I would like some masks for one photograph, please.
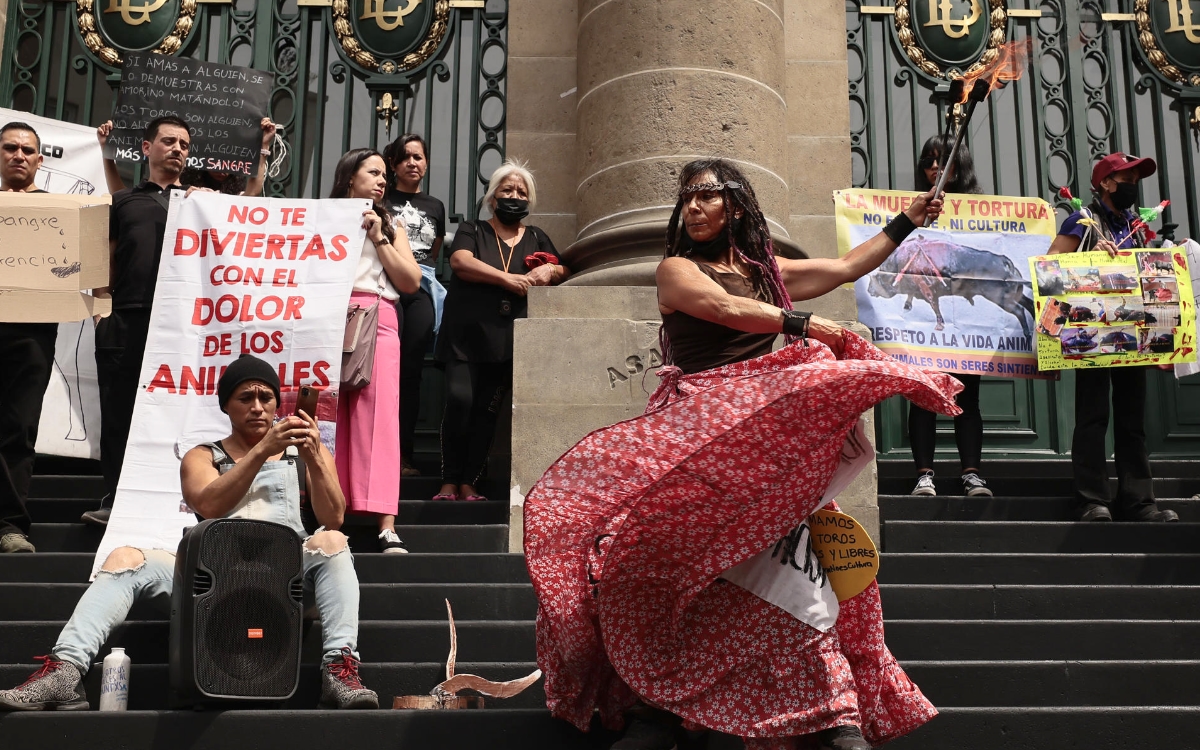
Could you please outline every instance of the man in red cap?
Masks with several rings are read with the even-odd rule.
[[[1075,405],[1076,419],[1072,447],[1074,483],[1082,521],[1113,521],[1106,462],[1105,437],[1109,420],[1111,384],[1117,481],[1117,513],[1122,520],[1163,522],[1180,520],[1174,511],[1158,509],[1153,492],[1153,483],[1145,440],[1144,416],[1146,395],[1146,367],[1076,369]],[[1146,247],[1147,238],[1143,230],[1134,230],[1139,193],[1138,182],[1156,172],[1154,159],[1136,157],[1117,152],[1103,157],[1093,168],[1091,181],[1094,202],[1067,217],[1050,247],[1049,254],[1104,250],[1114,256],[1118,249]]]

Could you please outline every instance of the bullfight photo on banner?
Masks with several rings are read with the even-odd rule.
[[[1157,365],[1182,365],[1196,362],[1196,319],[1192,280],[1186,250],[1182,247],[1121,251],[1114,258],[1102,251],[1048,255],[1029,259],[1030,268],[1035,277],[1035,309],[1037,313],[1037,355],[1041,370]]]
[[[947,372],[1010,377],[1038,377],[1033,337],[1035,314],[1028,258],[1047,252],[1057,226],[1053,209],[1044,199],[995,196],[947,194],[943,212],[930,227],[915,230],[878,269],[855,282],[858,315],[880,349],[899,361]],[[842,256],[877,233],[917,196],[912,192],[857,189],[834,192],[839,252]]]
[[[110,522],[94,562],[93,575],[112,550],[120,546],[175,550],[183,530],[196,520],[183,503],[180,482],[180,460],[194,446],[226,436],[230,424],[218,405],[217,384],[225,368],[243,354],[250,353],[277,367],[281,384],[279,418],[292,413],[300,387],[315,387],[320,393],[316,414],[325,444],[332,445],[347,307],[365,236],[361,216],[371,203],[365,200],[302,200],[251,198],[212,193],[173,191],[171,199],[140,382],[127,449]]]

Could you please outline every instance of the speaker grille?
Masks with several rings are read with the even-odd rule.
[[[246,520],[213,525],[203,537],[199,557],[202,566],[213,572],[212,590],[196,601],[196,678],[200,687],[208,694],[265,698],[288,695],[294,689],[300,634],[300,605],[291,599],[289,584],[301,571],[298,537],[288,529]]]

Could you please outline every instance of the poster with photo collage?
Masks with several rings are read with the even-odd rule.
[[[1180,364],[1196,361],[1196,325],[1195,302],[1187,258],[1179,248],[1125,250],[1112,257],[1101,251],[1032,257],[1029,261],[1034,288],[1038,365],[1041,370]]]

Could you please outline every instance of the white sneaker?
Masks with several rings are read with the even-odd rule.
[[[934,482],[934,476],[931,471],[920,476],[916,485],[911,494],[914,496],[934,496],[937,494]]]
[[[992,492],[987,486],[985,481],[976,473],[971,472],[962,475],[962,480],[964,491],[966,496],[993,496]]]
[[[404,543],[399,537],[393,529],[384,529],[378,536],[381,546],[382,553],[408,553]]]

